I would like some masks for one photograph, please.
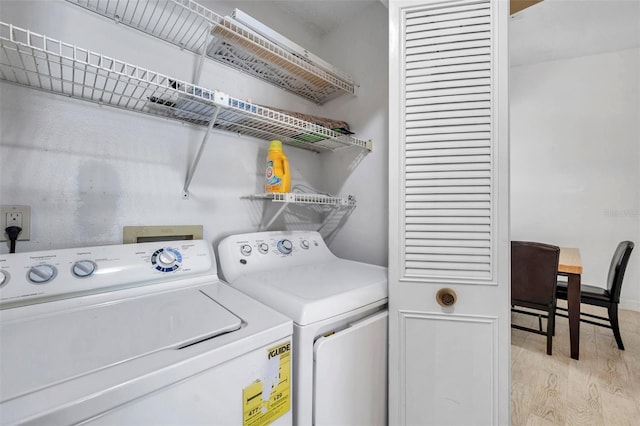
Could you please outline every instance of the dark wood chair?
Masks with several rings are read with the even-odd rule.
[[[552,355],[552,341],[555,322],[556,296],[556,290],[560,247],[536,242],[518,241],[511,241],[511,298],[512,312],[537,316],[539,329],[525,327],[512,323],[513,328],[519,329],[547,336],[547,354]],[[545,333],[542,328],[542,318],[547,318],[547,328]],[[518,309],[518,307],[528,308],[529,310]]]
[[[607,328],[612,329],[615,339],[620,350],[624,350],[624,346],[622,340],[619,328],[618,313],[618,308],[622,284],[627,265],[632,251],[634,247],[634,243],[630,241],[622,241],[618,245],[612,258],[608,274],[607,283],[607,289],[583,284],[581,286],[581,303],[586,304],[603,307],[607,309],[609,317],[605,317],[581,312],[581,321],[587,323]],[[567,282],[558,282],[557,287],[556,295],[558,299],[567,300]],[[557,312],[557,316],[567,317],[567,315],[561,312]],[[557,310],[566,312],[565,308],[557,307]],[[588,318],[596,319],[600,321],[593,321]]]

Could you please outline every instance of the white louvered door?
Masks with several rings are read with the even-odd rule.
[[[390,0],[390,155],[389,360],[389,423],[393,425],[493,425],[509,423],[510,342],[508,156],[508,67],[507,46],[508,2],[500,0],[432,0],[400,1]]]

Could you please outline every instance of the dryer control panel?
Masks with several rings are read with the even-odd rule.
[[[232,235],[223,239],[218,246],[218,253],[221,271],[226,281],[233,282],[239,275],[243,274],[270,270],[283,267],[322,262],[336,258],[331,252],[319,232],[305,231],[272,231]]]
[[[25,305],[63,298],[69,298],[86,294],[112,291],[118,289],[170,281],[208,274],[217,279],[216,265],[210,244],[202,240],[184,241],[156,242],[41,251],[0,255],[0,308]]]

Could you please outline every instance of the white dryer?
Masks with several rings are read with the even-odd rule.
[[[294,425],[387,425],[387,268],[338,258],[328,248],[319,233],[302,231],[264,232],[235,235],[225,238],[217,245],[222,276],[233,286],[294,320],[293,407]]]
[[[114,425],[188,424],[193,425],[291,424],[291,385],[292,323],[290,319],[219,281],[213,252],[209,242],[197,241],[120,245],[0,255],[0,424],[5,425],[22,423],[56,425],[84,423]]]

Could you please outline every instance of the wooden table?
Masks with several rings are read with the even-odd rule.
[[[568,276],[568,289],[567,293],[568,311],[570,334],[571,358],[578,360],[579,356],[580,322],[580,302],[582,266],[579,249],[575,248],[571,248],[561,247],[559,260],[558,275]]]

